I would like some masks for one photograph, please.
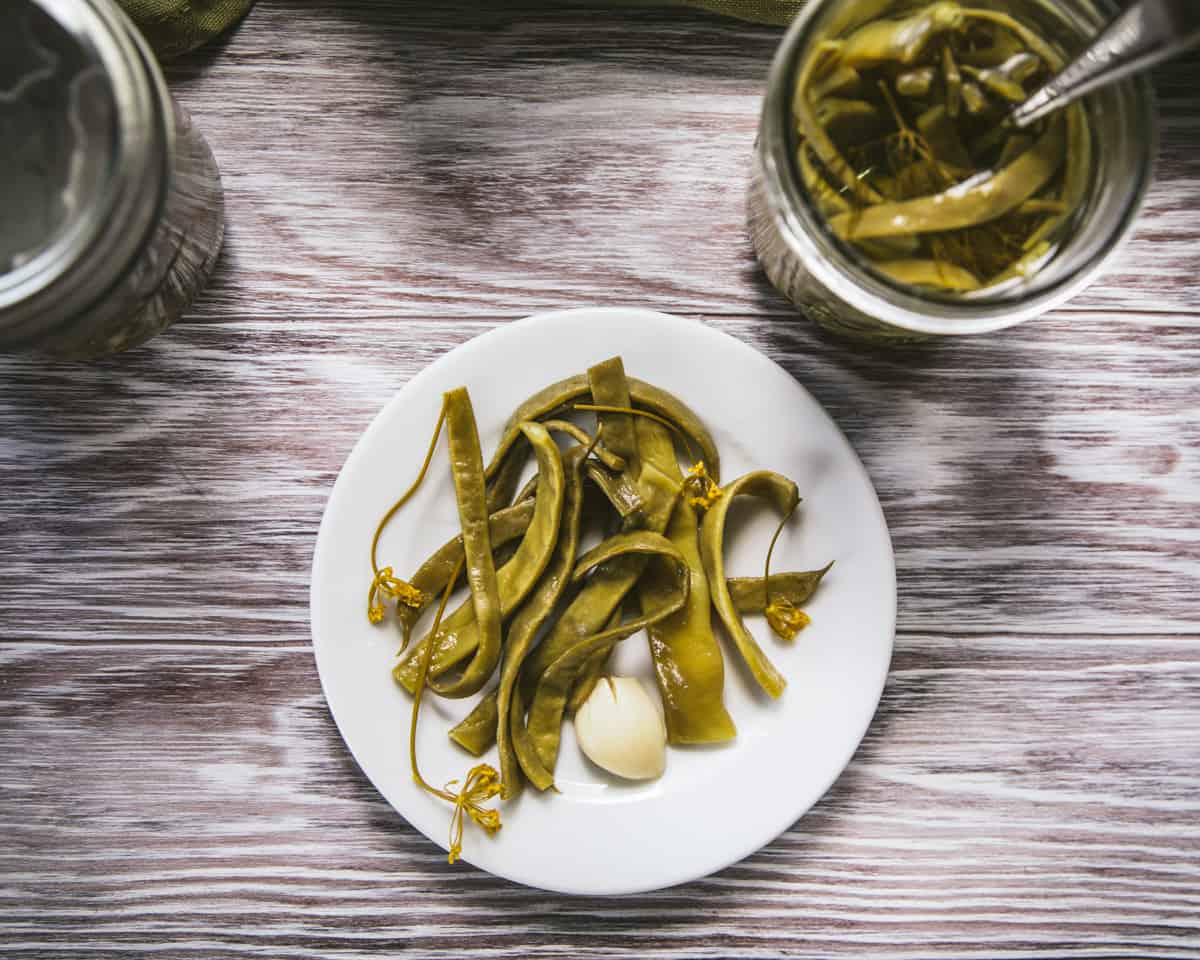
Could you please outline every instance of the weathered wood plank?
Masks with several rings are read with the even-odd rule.
[[[260,4],[231,39],[168,68],[174,90],[207,133],[225,174],[230,238],[213,285],[186,323],[131,355],[88,366],[0,361],[0,956],[362,958],[401,953],[454,958],[784,956],[1200,958],[1200,453],[1200,287],[1197,55],[1156,74],[1164,130],[1159,177],[1137,235],[1112,273],[1055,316],[997,336],[897,350],[847,347],[798,320],[760,278],[743,231],[742,197],[763,81],[779,32],[681,9],[526,2],[497,5],[282,0]],[[358,772],[327,715],[308,648],[307,577],[318,520],[337,469],[378,407],[430,360],[498,323],[545,309],[596,303],[645,305],[693,316],[756,345],[809,387],[848,434],[877,484],[893,533],[900,581],[900,637],[882,708],[852,766],[817,808],[766,850],[704,882],[620,902],[548,896],[443,863],[443,856],[395,815]]]
[[[953,958],[1027,956],[1200,957],[1200,670],[1200,639],[1142,638],[1115,645],[1107,638],[980,636],[960,639],[902,634],[881,709],[854,763],[817,808],[767,849],[707,880],[652,895],[614,901],[566,898],[517,887],[465,867],[453,868],[382,801],[354,766],[328,715],[306,645],[261,649],[234,645],[0,646],[0,746],[6,767],[0,814],[0,926],[5,956],[130,956],[167,949],[171,956],[364,957],[399,951],[443,957],[614,956],[888,956]]]
[[[7,402],[0,406],[0,468],[8,490],[1,512],[0,638],[87,641],[91,639],[296,641],[306,634],[308,573],[315,534],[332,481],[357,437],[393,392],[437,355],[492,326],[485,322],[267,321],[181,326],[134,355],[87,367],[0,360]],[[1011,334],[907,350],[854,351],[819,336],[810,325],[781,320],[710,318],[711,323],[765,350],[814,392],[854,442],[880,493],[898,556],[901,628],[951,632],[1030,631],[1113,633],[1200,632],[1200,542],[1194,529],[1200,486],[1196,320],[1076,313],[1049,319]],[[547,382],[570,372],[546,370]]]
[[[312,4],[290,0],[259,5],[227,44],[169,67],[173,88],[213,143],[227,192],[229,228],[226,257],[193,317],[227,322],[252,316],[517,317],[548,308],[627,303],[710,314],[791,313],[757,269],[744,229],[744,195],[765,73],[781,31],[678,8],[601,7],[528,2],[502,5],[396,3],[384,0]],[[1072,309],[1146,309],[1190,313],[1200,308],[1194,277],[1200,272],[1200,156],[1195,152],[1199,55],[1163,69],[1160,79],[1164,133],[1160,174],[1134,240],[1107,278],[1076,298]]]

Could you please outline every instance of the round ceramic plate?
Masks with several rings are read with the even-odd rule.
[[[697,322],[633,309],[583,309],[542,315],[496,329],[455,349],[412,379],[382,411],[357,443],[334,486],[320,529],[314,558],[311,605],[314,650],[324,692],[340,731],[361,768],[394,808],[434,843],[446,848],[451,807],[414,786],[407,755],[411,699],[390,678],[400,635],[392,620],[373,627],[366,618],[369,540],[381,515],[414,477],[439,411],[443,391],[465,384],[470,389],[486,460],[509,413],[532,392],[613,355],[622,355],[627,373],[673,392],[701,416],[719,444],[725,481],[753,469],[772,469],[795,479],[805,500],[776,547],[772,570],[812,569],[837,561],[807,608],[813,623],[790,645],[775,639],[760,616],[747,623],[789,683],[778,701],[759,694],[735,650],[726,643],[725,700],[739,732],[735,741],[715,747],[669,748],[666,773],[654,783],[628,783],[608,776],[583,758],[567,721],[556,776],[559,793],[528,790],[502,807],[503,829],[492,837],[468,821],[462,859],[497,875],[548,890],[582,894],[615,894],[652,890],[698,878],[740,860],[785,831],[822,796],[850,760],[877,706],[889,665],[895,625],[895,574],[889,536],[873,486],[848,442],[817,402],[784,371],[749,346]],[[405,576],[459,528],[444,440],[423,488],[389,526],[381,542],[380,561]],[[446,730],[469,710],[472,702],[425,698],[417,745],[422,773],[438,785],[464,774],[477,761],[447,740]],[[775,520],[768,509],[734,509],[726,558],[729,575],[758,574]],[[611,673],[642,676],[650,692],[655,691],[644,634],[627,639],[615,653]]]

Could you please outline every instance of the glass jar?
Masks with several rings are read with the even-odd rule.
[[[12,0],[0,17],[0,136],[6,145],[0,160],[0,350],[38,352],[71,359],[91,358],[132,347],[159,333],[178,318],[207,280],[221,245],[224,221],[220,178],[210,148],[168,94],[152,54],[133,25],[111,0]]]
[[[1157,143],[1157,127],[1151,90],[1144,77],[1101,89],[1084,100],[1084,110],[1093,144],[1092,173],[1085,197],[1054,257],[1030,278],[1002,289],[955,296],[928,294],[887,281],[846,244],[837,240],[809,199],[797,167],[798,137],[792,117],[792,101],[798,68],[811,45],[830,32],[833,19],[853,23],[855,15],[890,16],[918,5],[908,0],[810,0],[786,34],[773,61],[764,100],[748,198],[749,233],[760,262],[773,285],[805,313],[830,331],[858,338],[902,340],[993,331],[1026,321],[1060,304],[1094,279],[1131,232],[1151,178]],[[1073,57],[1117,11],[1107,0],[972,0],[971,5],[1010,12]]]

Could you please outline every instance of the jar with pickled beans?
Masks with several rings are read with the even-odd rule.
[[[1150,180],[1157,138],[1151,94],[1144,78],[1109,87],[1023,131],[1004,125],[1008,113],[1069,60],[1116,11],[1106,3],[1083,0],[983,0],[963,4],[954,0],[812,0],[789,29],[772,64],[764,103],[748,202],[749,226],[756,252],[770,281],[802,310],[829,330],[862,338],[906,339],[985,332],[1026,321],[1066,300],[1096,276],[1130,232]]]

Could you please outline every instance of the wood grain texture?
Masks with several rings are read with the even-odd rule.
[[[914,634],[901,638],[881,710],[851,767],[817,808],[767,849],[706,880],[652,895],[615,900],[570,898],[525,890],[466,867],[448,869],[441,854],[389,809],[357,771],[328,716],[305,645],[182,647],[178,645],[11,645],[0,651],[6,683],[0,692],[0,740],[17,787],[0,814],[7,882],[0,906],[7,954],[52,957],[85,936],[90,956],[123,956],[155,941],[180,956],[363,957],[408,950],[423,956],[931,956],[994,957],[1195,956],[1200,892],[1200,797],[1196,792],[1200,642],[1143,638],[1115,644],[1086,638],[986,636],[955,639]]]
[[[220,53],[171,68],[174,90],[212,140],[228,197],[227,267],[197,309],[197,318],[290,317],[300,308],[340,316],[428,317],[521,316],[551,307],[635,302],[676,312],[791,315],[791,308],[760,278],[745,235],[744,198],[765,73],[781,32],[687,10],[520,3],[481,5],[340,1],[336,3],[261,3]],[[1076,298],[1070,309],[1141,309],[1190,314],[1200,307],[1197,207],[1200,203],[1200,160],[1194,148],[1200,105],[1196,57],[1164,68],[1161,81],[1162,161],[1138,234],[1106,278]]]
[[[572,4],[435,5],[395,0],[263,1],[230,39],[170,67],[172,87],[212,142],[227,187],[228,242],[213,285],[188,320],[133,354],[86,366],[0,358],[0,957],[244,957],[298,958],[433,957],[1200,957],[1200,287],[1199,57],[1161,70],[1162,164],[1137,235],[1108,276],[1055,315],[1000,335],[909,348],[865,349],[824,338],[765,285],[744,238],[742,199],[764,72],[779,32],[682,9]],[[308,644],[307,578],[319,518],[336,472],[373,413],[427,362],[495,325],[542,309],[602,303],[644,305],[687,315],[754,344],[809,388],[849,436],[878,487],[896,547],[900,602],[896,655],[880,712],[849,770],[811,813],[759,854],[702,882],[622,901],[560,898],[456,868],[387,806],[357,770],[327,714]]]
[[[135,354],[84,368],[9,361],[3,370],[10,403],[0,407],[8,479],[0,589],[10,599],[8,637],[33,640],[299,641],[306,637],[308,576],[315,533],[331,484],[357,437],[394,391],[437,355],[492,326],[490,322],[315,320],[182,325]],[[961,633],[1028,630],[1104,634],[1200,634],[1200,543],[1194,526],[1200,503],[1199,324],[1187,318],[1079,313],[1030,325],[1007,334],[902,351],[850,349],[791,319],[706,319],[773,356],[822,402],[850,437],[878,487],[897,551],[901,629]],[[64,617],[38,615],[57,608],[66,583],[87,597]]]

